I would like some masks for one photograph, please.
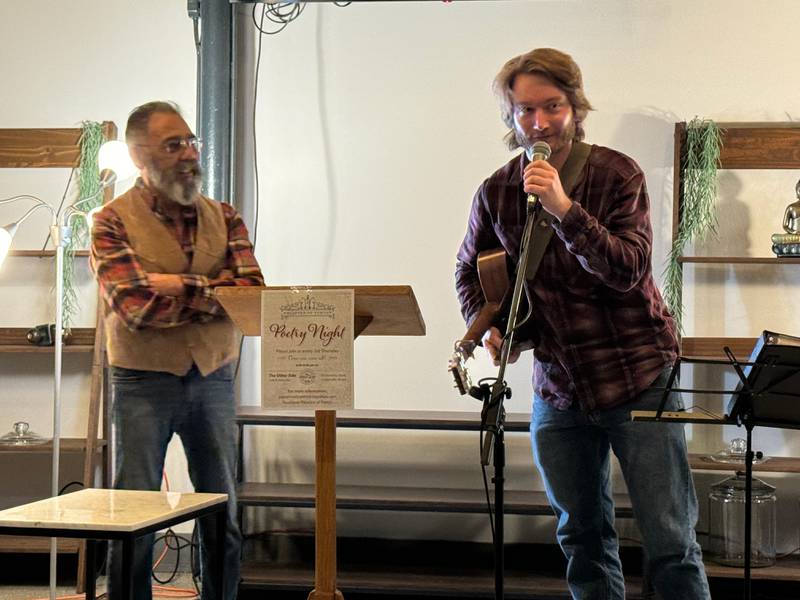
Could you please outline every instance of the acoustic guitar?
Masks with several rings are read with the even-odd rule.
[[[481,288],[486,302],[462,338],[455,343],[453,354],[448,364],[448,369],[454,378],[455,386],[463,396],[469,393],[472,387],[471,379],[465,365],[466,361],[474,355],[475,348],[479,345],[484,334],[489,328],[496,324],[497,319],[506,308],[506,300],[510,287],[506,254],[503,249],[494,249],[481,252],[477,260],[477,267]]]

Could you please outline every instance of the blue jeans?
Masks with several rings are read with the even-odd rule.
[[[610,449],[617,456],[627,486],[647,561],[646,567],[655,588],[663,600],[702,600],[711,598],[694,529],[698,514],[697,501],[688,461],[683,425],[630,421],[630,410],[655,410],[660,402],[669,371],[668,370],[632,402],[620,407],[588,414],[578,408],[559,411],[534,395],[531,431],[534,458],[543,479],[549,500],[558,519],[557,539],[567,559],[567,580],[573,598],[583,600],[622,600],[625,596],[617,533],[614,527],[614,509],[610,479]],[[665,410],[679,410],[683,408],[679,393],[672,393]]]
[[[162,372],[144,371],[112,367],[113,402],[112,408],[115,460],[115,489],[160,490],[167,446],[174,433],[180,436],[187,458],[189,474],[196,491],[229,494],[224,564],[224,582],[214,581],[217,533],[214,515],[198,519],[202,582],[202,600],[221,600],[224,587],[224,600],[236,600],[240,569],[241,537],[237,519],[235,484],[236,439],[234,383],[234,364],[229,364],[203,378],[195,365],[184,377]],[[133,576],[133,600],[152,600],[151,577],[154,535],[150,534],[136,541],[134,549]],[[111,543],[109,597],[114,600],[121,584],[121,543]]]

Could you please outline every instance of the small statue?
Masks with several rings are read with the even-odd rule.
[[[798,200],[788,205],[785,212],[783,222],[783,227],[786,233],[791,234],[800,234],[800,179],[796,185],[796,193]]]

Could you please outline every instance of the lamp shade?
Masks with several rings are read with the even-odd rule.
[[[124,142],[117,140],[104,142],[100,148],[98,158],[98,166],[100,171],[108,170],[113,171],[116,177],[115,181],[120,182],[131,178],[138,174],[138,170],[132,160],[127,146]]]
[[[94,223],[94,218],[97,213],[101,211],[104,207],[103,204],[95,207],[86,213],[85,220],[86,218],[86,224],[90,233],[93,229]]]
[[[17,223],[13,223],[4,227],[0,227],[0,266],[3,263],[10,249],[14,233],[16,232],[17,227]]]

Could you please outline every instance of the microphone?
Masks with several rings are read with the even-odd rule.
[[[526,149],[526,154],[530,161],[533,162],[539,160],[548,160],[551,154],[551,148],[545,141],[538,141],[533,144],[533,146]],[[538,201],[538,197],[534,194],[528,194],[527,200],[529,205],[535,205]]]

